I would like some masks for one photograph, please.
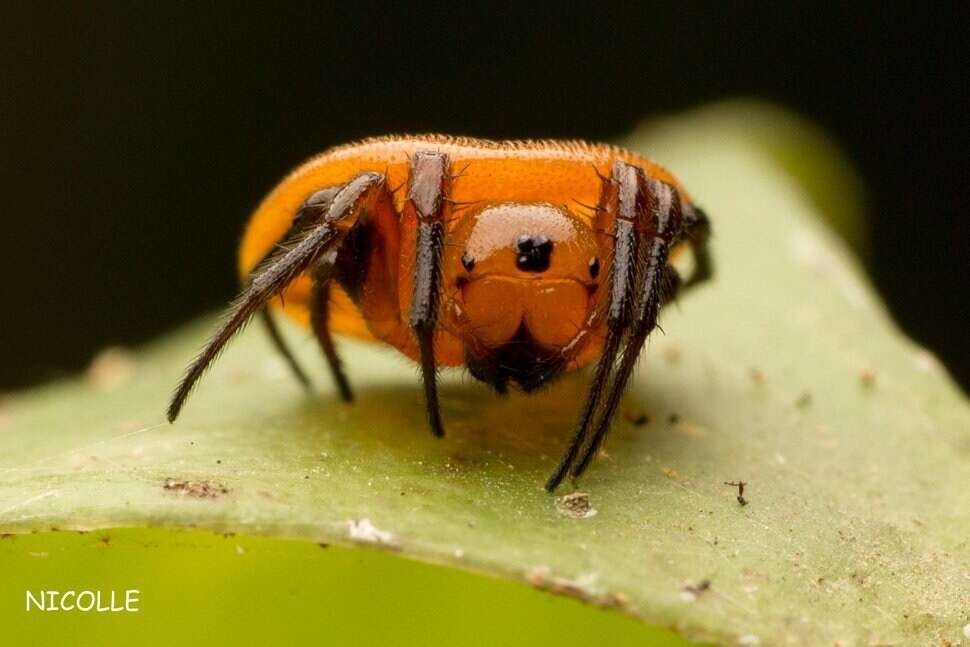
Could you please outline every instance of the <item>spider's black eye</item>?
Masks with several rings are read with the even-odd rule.
[[[470,272],[474,269],[475,261],[466,251],[461,258],[461,262],[463,266],[466,271]]]
[[[591,278],[596,279],[599,274],[600,269],[600,265],[599,261],[597,257],[592,257],[589,262],[589,271]]]
[[[543,272],[550,267],[553,242],[543,235],[532,235],[524,234],[517,239],[515,248],[517,255],[517,266],[522,271],[538,273]]]

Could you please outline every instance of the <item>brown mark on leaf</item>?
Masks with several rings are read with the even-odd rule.
[[[196,498],[217,498],[231,492],[226,486],[216,482],[208,480],[198,481],[184,480],[168,478],[163,482],[163,489],[175,492],[183,496],[188,496]]]
[[[764,384],[766,380],[764,372],[760,369],[755,367],[749,368],[749,375],[752,381],[756,384],[760,385]]]
[[[673,430],[679,433],[690,436],[698,437],[706,435],[705,429],[699,425],[684,421],[682,421],[673,425]]]
[[[861,383],[864,388],[870,389],[875,386],[876,374],[874,370],[870,368],[865,368],[860,372],[859,377]]]
[[[680,475],[676,470],[670,467],[663,467],[662,472],[666,477],[674,480],[678,479]]]
[[[109,347],[100,351],[92,360],[85,373],[85,381],[97,390],[106,392],[114,390],[128,382],[135,372],[136,362],[133,354],[121,347]]]
[[[626,606],[630,600],[624,592],[600,592],[594,589],[593,584],[596,576],[589,576],[572,579],[552,575],[549,568],[545,566],[539,566],[528,570],[525,579],[534,588],[556,594],[574,598],[591,605],[608,608],[617,608]]]
[[[669,364],[674,365],[678,364],[682,357],[682,353],[680,349],[674,346],[669,346],[663,350],[663,356]]]
[[[624,411],[624,419],[635,426],[643,426],[649,423],[649,417],[643,412]]]
[[[556,498],[556,507],[560,514],[575,519],[582,519],[591,517],[596,515],[598,511],[590,505],[589,494],[581,492],[576,492]]]

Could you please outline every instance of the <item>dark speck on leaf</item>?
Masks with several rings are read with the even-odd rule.
[[[649,421],[649,417],[644,413],[625,412],[625,419],[632,424],[636,426],[641,426],[646,425]]]

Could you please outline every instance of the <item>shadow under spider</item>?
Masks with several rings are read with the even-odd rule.
[[[355,402],[349,406],[340,402],[333,393],[315,394],[294,407],[282,422],[302,437],[295,440],[309,451],[321,451],[321,434],[325,434],[326,450],[339,457],[343,446],[355,455],[370,451],[391,452],[397,460],[455,461],[469,467],[499,460],[521,470],[534,471],[536,480],[542,480],[555,465],[571,437],[589,382],[588,370],[567,374],[546,388],[531,394],[511,392],[503,397],[469,378],[459,381],[446,376],[439,388],[446,438],[434,439],[428,428],[422,392],[418,384],[361,384],[355,391]],[[642,375],[625,398],[605,447],[611,461],[642,460],[642,454],[657,452],[670,456],[689,450],[689,440],[682,434],[672,432],[669,424],[670,406],[666,401],[672,385],[654,383],[648,375]],[[637,425],[622,411],[645,413],[651,422]]]

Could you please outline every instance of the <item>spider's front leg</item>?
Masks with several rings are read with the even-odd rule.
[[[613,243],[612,261],[607,282],[607,333],[592,383],[569,446],[545,486],[550,492],[557,488],[571,467],[587,438],[594,415],[607,388],[622,340],[631,321],[634,307],[635,287],[638,275],[640,238],[638,234],[646,201],[642,191],[645,180],[641,169],[623,162],[615,162],[610,178],[604,180],[599,208],[613,221],[611,236]]]
[[[606,213],[613,216],[613,262],[609,279],[607,334],[593,381],[571,443],[546,485],[546,490],[553,491],[568,473],[575,478],[583,473],[605,437],[644,342],[656,325],[657,315],[662,304],[673,297],[680,282],[675,270],[667,264],[669,249],[682,228],[680,197],[672,186],[646,177],[641,169],[622,162],[616,162],[610,180],[604,182],[604,195],[616,194],[605,199]],[[594,428],[593,423],[598,409],[603,409]],[[625,337],[626,342],[621,353],[620,347]]]
[[[578,478],[585,471],[609,430],[611,422],[647,338],[655,328],[661,306],[672,297],[679,284],[679,278],[674,268],[668,265],[669,250],[680,235],[683,227],[681,200],[676,190],[667,183],[641,177],[643,191],[649,198],[650,207],[647,213],[649,227],[641,231],[643,236],[640,245],[644,253],[641,257],[642,266],[639,272],[634,315],[623,352],[598,424],[570,471],[571,477]]]
[[[424,386],[428,419],[433,434],[438,437],[444,436],[437,391],[434,334],[436,330],[442,279],[442,253],[444,242],[444,214],[450,179],[450,163],[447,154],[434,152],[418,152],[411,158],[407,201],[405,205],[405,216],[414,215],[417,225],[412,298],[408,322],[418,341],[422,378]]]

